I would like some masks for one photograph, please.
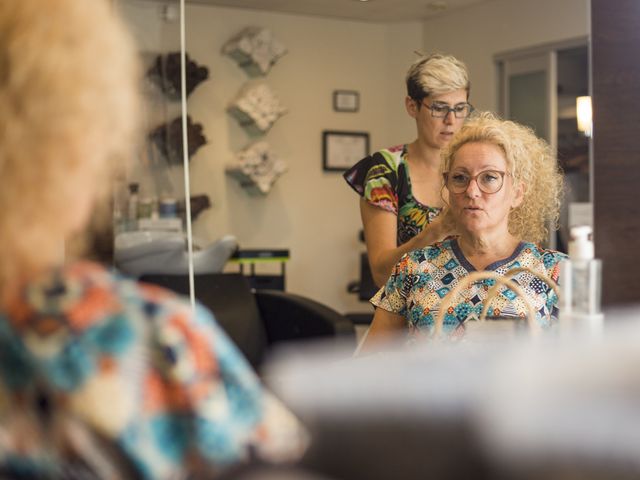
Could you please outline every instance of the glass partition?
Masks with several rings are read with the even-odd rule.
[[[114,189],[114,204],[115,262],[117,267],[125,273],[139,278],[148,275],[178,274],[185,275],[189,272],[190,225],[187,221],[190,205],[185,201],[188,191],[183,153],[184,138],[188,137],[187,148],[190,153],[202,143],[202,136],[186,115],[186,106],[182,99],[182,69],[181,6],[179,0],[160,2],[144,0],[117,0],[116,6],[127,22],[137,43],[144,72],[141,88],[143,96],[143,141],[134,159],[118,180]],[[203,80],[208,74],[208,70],[195,68],[189,80]],[[193,87],[193,83],[187,82],[187,87]],[[185,123],[188,134],[184,135]]]

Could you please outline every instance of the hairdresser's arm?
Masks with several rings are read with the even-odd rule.
[[[420,233],[404,244],[397,246],[397,215],[370,204],[364,199],[360,199],[360,206],[361,214],[364,230],[368,256],[374,282],[378,287],[385,284],[393,268],[404,254],[414,250],[434,243],[444,238],[447,234],[438,218],[426,226]]]
[[[362,355],[376,352],[381,350],[388,344],[399,337],[405,330],[406,321],[403,316],[395,313],[389,312],[381,308],[376,308],[372,323],[358,352],[358,355]]]

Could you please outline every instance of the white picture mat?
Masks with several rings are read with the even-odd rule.
[[[368,137],[357,135],[351,135],[329,134],[326,138],[326,160],[328,168],[336,168],[347,169],[366,156],[368,147]]]

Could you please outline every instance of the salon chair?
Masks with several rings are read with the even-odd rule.
[[[352,312],[345,314],[355,324],[368,326],[371,322],[373,318],[373,307],[369,304],[369,300],[377,293],[378,289],[374,282],[367,253],[361,251],[359,263],[359,279],[349,283],[347,287],[347,291],[353,294],[357,294],[358,298],[361,302],[366,303],[366,311],[360,312]],[[364,230],[359,230],[359,240],[363,243],[365,242],[364,235]]]
[[[270,349],[276,345],[286,342],[295,342],[317,340],[321,339],[355,345],[355,332],[353,324],[349,319],[330,308],[315,301],[292,293],[270,290],[251,290],[247,277],[239,273],[195,274],[195,298],[203,305],[213,312],[217,321],[242,352],[254,368],[258,370]],[[141,281],[158,285],[185,295],[189,294],[189,280],[187,275],[154,274],[141,276]]]

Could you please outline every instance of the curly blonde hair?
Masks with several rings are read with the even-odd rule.
[[[106,0],[21,0],[0,2],[0,210],[0,244],[3,260],[0,264],[0,288],[60,261],[64,241],[79,227],[77,205],[90,203],[100,193],[108,192],[110,174],[119,160],[131,155],[137,131],[139,103],[138,93],[139,69],[133,41]]]
[[[500,148],[504,153],[508,170],[515,183],[523,184],[524,194],[522,204],[509,213],[509,232],[523,241],[540,242],[548,238],[550,225],[556,228],[563,194],[563,176],[559,168],[556,157],[547,142],[537,137],[532,129],[514,122],[503,120],[488,111],[473,115],[454,136],[448,146],[442,150],[441,172],[446,172],[450,170],[458,150],[467,143],[478,142],[492,144]],[[449,213],[444,220],[450,225],[454,222]]]

